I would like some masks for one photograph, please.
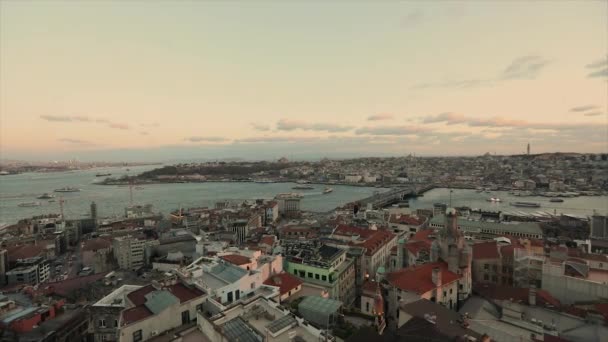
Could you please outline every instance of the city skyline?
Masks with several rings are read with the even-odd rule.
[[[530,142],[531,153],[558,152],[606,153],[607,129],[608,51],[606,2],[479,3],[464,2],[424,4],[412,2],[379,4],[213,3],[134,3],[0,2],[0,154],[3,159],[40,160],[58,159],[159,161],[190,158],[227,158],[268,159],[284,155],[297,159],[415,154],[426,155],[524,154]]]

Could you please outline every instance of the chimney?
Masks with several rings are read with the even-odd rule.
[[[440,287],[442,284],[442,278],[441,271],[440,267],[434,267],[432,271],[432,282],[438,287]]]
[[[529,290],[529,305],[531,306],[535,306],[536,304],[536,286],[532,284]]]

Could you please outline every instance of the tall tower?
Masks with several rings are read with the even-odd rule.
[[[90,216],[93,222],[94,227],[96,230],[97,226],[97,206],[95,202],[91,202],[90,209]]]
[[[530,143],[528,143],[527,146],[527,155],[530,155]]]

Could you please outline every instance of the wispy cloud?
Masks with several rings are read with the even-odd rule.
[[[460,80],[452,80],[436,82],[419,83],[412,86],[411,89],[444,88],[452,88],[463,89],[489,86],[493,86],[502,82],[514,80],[529,80],[537,78],[541,72],[550,62],[550,61],[540,56],[529,55],[516,58],[504,68],[502,72],[495,76],[486,78],[475,78]]]
[[[518,58],[517,58],[510,63],[510,65],[505,68],[500,78],[504,80],[525,79],[535,79],[540,73],[544,67],[550,63],[550,62],[542,57],[538,56],[523,56]]]
[[[255,123],[251,123],[251,125],[255,130],[260,131],[268,131],[271,129],[270,126],[271,125]]]
[[[590,110],[594,110],[598,108],[597,106],[593,105],[585,105],[581,106],[577,106],[570,109],[570,112],[585,112]]]
[[[602,112],[598,111],[593,111],[595,112],[590,112],[582,114],[585,116],[591,117],[594,116],[598,116],[602,114]]]
[[[461,114],[460,114],[448,112],[444,113],[438,114],[434,116],[428,116],[424,118],[423,119],[423,123],[434,123],[445,122],[448,124],[456,124],[463,123],[467,120],[465,116]]]
[[[586,68],[591,70],[591,72],[586,76],[589,78],[603,78],[608,77],[608,56],[607,56],[603,58],[586,65]]]
[[[43,120],[51,122],[79,123],[85,123],[104,124],[111,128],[115,129],[126,130],[130,129],[130,126],[126,124],[113,122],[103,118],[93,118],[86,116],[73,116],[51,115],[42,115],[39,117]]]
[[[354,127],[350,126],[336,124],[328,123],[309,123],[300,121],[285,119],[280,119],[277,124],[277,130],[287,131],[300,130],[322,131],[331,132],[344,132],[352,130]]]
[[[421,10],[415,10],[406,14],[401,21],[401,26],[405,28],[410,28],[415,26],[418,25],[423,22],[425,16],[423,11]]]
[[[60,138],[62,139],[57,139],[61,142],[77,145],[89,145],[87,146],[94,145],[94,144],[88,141],[78,139],[66,138]]]
[[[260,137],[251,137],[235,140],[235,143],[239,144],[246,143],[298,143],[318,141],[321,138],[317,137],[303,137],[293,136],[289,137],[281,136],[264,136]]]
[[[110,123],[109,122],[108,127],[116,129],[125,130],[129,130],[130,128],[130,126],[126,124],[118,123]]]
[[[191,142],[223,142],[228,141],[228,139],[223,137],[215,136],[191,136],[193,137],[188,137],[183,140],[185,140]]]
[[[394,116],[392,114],[384,113],[382,114],[378,114],[369,116],[367,119],[369,121],[377,121],[390,120],[394,119]]]
[[[374,127],[361,127],[354,132],[358,135],[413,135],[424,132],[430,131],[429,128],[414,126],[378,126]]]
[[[591,129],[595,128],[598,124],[590,123],[554,123],[532,122],[524,120],[518,120],[496,116],[488,118],[480,118],[470,117],[463,115],[453,115],[450,113],[443,113],[437,115],[424,117],[421,121],[425,124],[441,123],[452,124],[463,124],[470,127],[493,128],[502,129],[517,128],[541,130],[562,131],[567,131]]]

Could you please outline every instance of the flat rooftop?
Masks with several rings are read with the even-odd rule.
[[[121,307],[126,307],[125,299],[128,294],[132,292],[141,288],[143,286],[133,285],[123,285],[115,290],[111,293],[101,299],[92,306],[102,306]]]

